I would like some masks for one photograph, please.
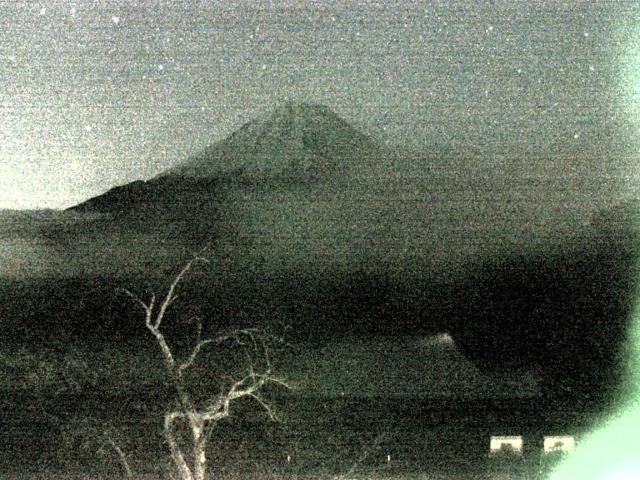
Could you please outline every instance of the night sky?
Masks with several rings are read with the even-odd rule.
[[[234,131],[243,123],[289,100],[324,103],[359,129],[392,146],[400,145],[428,152],[441,145],[479,165],[481,172],[508,171],[510,175],[553,175],[598,179],[605,193],[633,189],[639,128],[640,76],[640,11],[637,2],[421,2],[382,2],[220,1],[61,1],[20,1],[0,2],[0,208],[60,208],[70,206],[117,185],[157,174]]]

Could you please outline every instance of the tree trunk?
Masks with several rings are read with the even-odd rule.
[[[194,480],[204,480],[206,471],[206,455],[205,450],[207,437],[203,432],[204,422],[198,420],[198,423],[192,426],[193,440],[194,472]]]
[[[181,480],[194,480],[193,475],[175,438],[173,432],[173,422],[178,415],[176,412],[170,412],[165,415],[164,426],[164,434],[169,446],[172,458],[180,476]]]

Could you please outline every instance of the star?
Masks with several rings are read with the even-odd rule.
[[[579,133],[575,133],[573,137],[575,138],[573,139],[577,139],[581,136],[580,135]]]
[[[42,15],[45,15],[46,13],[46,7],[42,7],[39,12],[41,16]]]
[[[595,67],[592,65],[590,65],[589,68],[590,71],[595,71]]]
[[[159,71],[163,71],[164,70],[164,66],[161,64],[159,64],[157,68],[158,68]]]
[[[112,16],[112,22],[117,25],[119,24],[121,19],[119,18],[121,17],[116,16]]]
[[[92,130],[93,129],[91,125],[86,125],[84,128],[85,132],[90,133]]]

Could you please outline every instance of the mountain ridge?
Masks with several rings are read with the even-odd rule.
[[[186,191],[200,190],[211,193],[214,186],[230,181],[253,182],[272,180],[305,184],[320,182],[363,166],[362,162],[367,159],[379,159],[382,155],[382,149],[372,138],[359,131],[325,105],[308,103],[296,103],[288,102],[266,115],[247,122],[227,137],[207,147],[200,153],[148,180],[138,180],[115,187],[68,209],[80,211],[94,210],[107,211],[128,210],[142,204],[151,205],[168,201]]]

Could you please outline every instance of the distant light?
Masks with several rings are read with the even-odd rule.
[[[523,440],[522,436],[491,436],[490,441],[490,456],[496,456],[506,454],[522,456],[523,444]]]
[[[544,452],[548,454],[551,453],[569,453],[575,450],[575,440],[573,436],[546,436],[544,439]]]

